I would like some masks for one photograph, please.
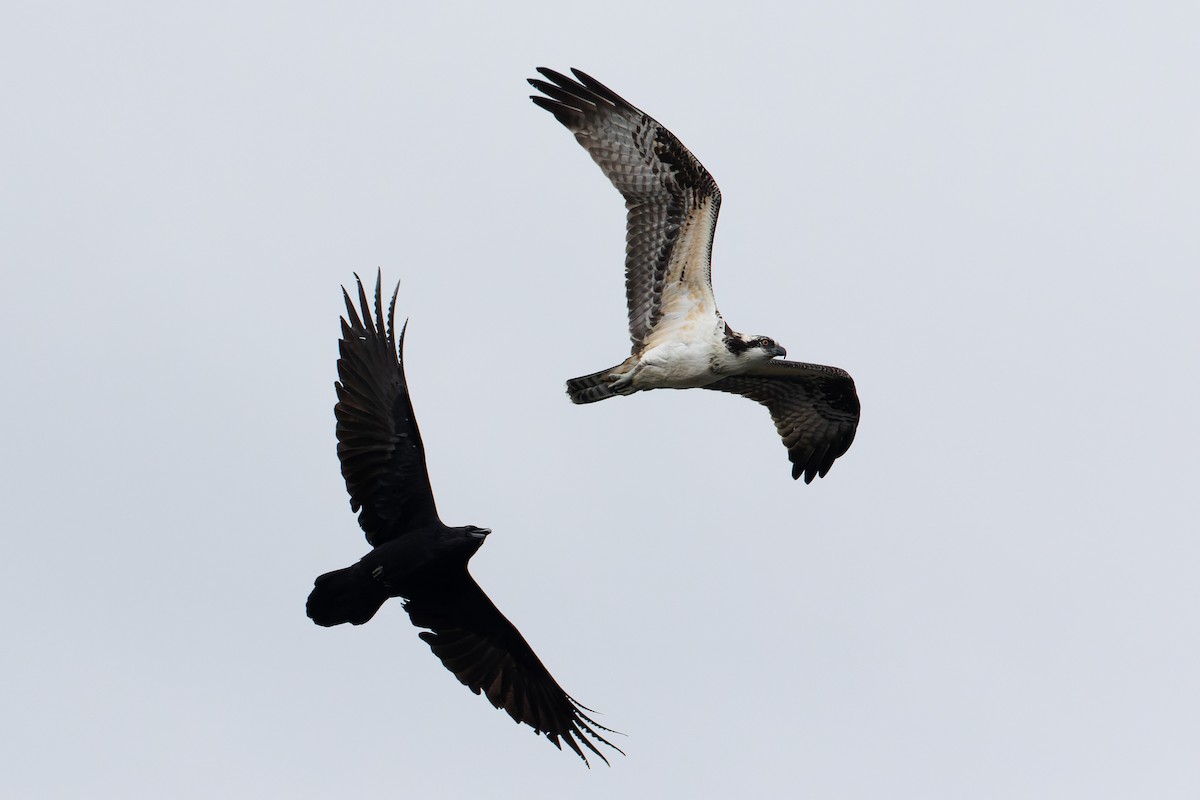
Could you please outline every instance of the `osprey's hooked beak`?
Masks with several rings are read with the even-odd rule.
[[[785,348],[781,345],[777,344],[774,348],[772,352],[772,357],[781,357],[786,358],[787,352]]]

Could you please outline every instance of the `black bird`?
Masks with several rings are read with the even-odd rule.
[[[381,277],[377,277],[374,319],[361,281],[356,274],[361,316],[343,287],[347,315],[341,321],[335,414],[338,456],[353,508],[372,550],[355,565],[318,576],[307,602],[307,615],[320,626],[367,623],[389,597],[404,598],[404,607],[415,626],[431,629],[419,634],[445,666],[477,695],[482,691],[493,706],[504,709],[515,721],[529,725],[561,749],[560,738],[587,763],[581,744],[608,763],[588,737],[617,750],[596,729],[613,732],[586,716],[586,710],[560,687],[515,627],[501,613],[468,573],[468,563],[491,530],[474,526],[447,527],[438,516],[427,471],[423,445],[410,400],[403,367],[403,329],[398,349],[393,324],[398,285],[392,296],[386,326],[382,314]]]

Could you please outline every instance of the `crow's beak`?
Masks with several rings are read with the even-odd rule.
[[[483,539],[492,532],[491,529],[481,528],[472,531],[470,534],[472,536],[479,539]]]

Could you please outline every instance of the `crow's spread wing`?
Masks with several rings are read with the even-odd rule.
[[[630,333],[635,354],[640,351],[676,291],[686,291],[716,312],[711,286],[711,249],[721,198],[716,182],[699,161],[667,129],[590,76],[578,70],[571,70],[577,81],[547,68],[537,69],[549,82],[531,78],[529,83],[546,96],[530,96],[534,103],[550,112],[573,133],[625,199],[627,212],[626,285]]]
[[[587,762],[583,746],[608,763],[592,740],[621,752],[597,731],[613,732],[586,716],[584,708],[562,689],[515,627],[506,619],[464,568],[411,598],[404,605],[414,625],[432,630],[419,634],[450,671],[476,694],[483,693],[495,707],[504,709],[516,722],[527,724],[561,749],[560,740]]]
[[[853,441],[861,411],[853,380],[849,374],[838,368],[819,365],[773,360],[755,368],[745,374],[727,377],[703,388],[739,394],[766,406],[787,449],[794,479],[803,475],[807,484],[817,476],[824,477],[836,459],[845,453]]]
[[[339,347],[336,417],[337,450],[353,510],[359,513],[359,522],[370,544],[376,546],[402,535],[408,528],[438,519],[427,471],[422,441],[409,397],[402,361],[404,331],[397,346],[394,328],[395,303],[399,288],[393,293],[386,322],[383,317],[380,277],[377,277],[374,317],[361,281],[356,274],[361,315],[343,288],[347,314],[341,321],[342,336]]]

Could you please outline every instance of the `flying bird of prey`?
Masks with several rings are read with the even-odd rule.
[[[625,275],[632,355],[618,366],[567,381],[567,392],[574,403],[588,403],[656,388],[705,388],[743,395],[767,407],[788,451],[794,479],[803,474],[807,484],[825,474],[852,443],[861,411],[852,377],[839,368],[774,359],[787,355],[785,349],[770,337],[745,335],[733,330],[717,309],[711,283],[711,249],[722,195],[711,175],[671,132],[589,75],[573,69],[575,80],[547,68],[537,70],[547,80],[529,79],[529,83],[544,95],[530,98],[571,131],[626,200],[627,216]]]
[[[318,576],[307,602],[307,614],[317,625],[364,624],[389,597],[400,597],[414,625],[431,630],[419,634],[445,666],[477,695],[482,691],[493,706],[504,709],[517,723],[525,723],[559,747],[562,740],[587,763],[582,746],[609,763],[588,737],[621,752],[596,730],[612,731],[589,718],[582,707],[560,687],[515,627],[498,610],[468,572],[468,563],[491,530],[474,526],[448,527],[439,519],[428,475],[423,445],[413,410],[403,368],[403,329],[397,346],[394,328],[395,291],[384,324],[380,278],[376,281],[374,318],[362,282],[357,280],[361,316],[343,288],[347,314],[341,321],[335,413],[338,457],[352,505],[372,550],[354,565]]]

